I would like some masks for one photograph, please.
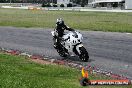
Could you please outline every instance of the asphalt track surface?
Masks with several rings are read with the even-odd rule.
[[[89,62],[82,62],[76,57],[70,57],[66,59],[69,59],[78,62],[78,63],[95,65],[95,66],[108,71],[112,71],[114,73],[122,75],[132,79],[132,34],[130,33],[121,33],[105,32],[83,31],[79,31],[83,34],[84,40],[83,38],[84,43],[83,43],[88,52],[89,52],[90,60]],[[61,59],[61,58],[53,47],[53,43],[52,39],[51,32],[53,29],[33,28],[24,28],[6,27],[0,27],[0,47],[6,48],[9,49],[22,50],[20,51],[28,52],[32,54],[38,54],[42,55],[49,56],[56,59]]]

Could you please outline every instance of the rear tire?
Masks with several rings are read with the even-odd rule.
[[[87,62],[89,59],[89,55],[87,51],[84,47],[79,47],[79,48],[81,55],[80,53],[79,57],[82,61]]]
[[[63,57],[67,57],[69,53],[68,52],[65,48],[64,46],[59,43],[57,43],[55,38],[53,38],[54,43],[54,47],[57,51],[60,56]]]
[[[57,49],[58,54],[62,57],[67,57],[69,55],[63,50],[61,50]]]

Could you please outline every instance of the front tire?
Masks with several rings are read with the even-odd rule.
[[[82,61],[87,62],[89,59],[89,55],[87,51],[84,47],[79,47],[80,53],[79,57]]]

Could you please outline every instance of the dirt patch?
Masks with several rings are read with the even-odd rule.
[[[39,59],[30,59],[31,61],[41,64],[54,64],[52,63],[51,62]]]

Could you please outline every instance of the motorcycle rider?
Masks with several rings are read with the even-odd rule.
[[[62,37],[64,34],[64,30],[73,31],[75,30],[71,28],[69,28],[69,27],[65,25],[64,20],[63,22],[62,18],[58,18],[60,19],[57,19],[56,25],[56,29],[58,34],[58,37]]]
[[[62,18],[59,18],[58,20],[57,18],[56,27],[55,29],[57,33],[56,39],[57,39],[56,45],[61,45],[62,37],[64,34],[64,30],[73,31],[75,30],[71,28],[70,28],[67,26],[65,24]],[[56,47],[56,46],[55,45],[55,47]]]

